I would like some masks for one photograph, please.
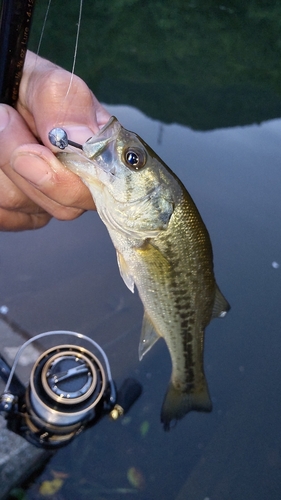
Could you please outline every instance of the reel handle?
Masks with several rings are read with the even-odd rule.
[[[140,383],[136,380],[132,378],[127,378],[123,383],[120,389],[117,394],[117,398],[116,403],[113,409],[111,410],[110,415],[113,420],[117,420],[119,417],[128,412],[128,411],[135,402],[138,399],[142,392],[142,387]]]

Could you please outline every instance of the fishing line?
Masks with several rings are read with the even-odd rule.
[[[50,8],[52,1],[53,0],[48,0],[48,4],[47,5],[46,10],[40,35],[36,53],[36,57],[34,62],[32,71],[30,72],[32,73],[34,72],[37,64],[37,58],[39,55],[39,53],[41,46],[44,34],[46,27],[47,20],[49,15]]]
[[[45,16],[43,22],[43,23],[39,40],[37,49],[36,56],[39,56],[39,52],[41,47],[43,37],[46,26],[46,24],[49,14],[50,7],[52,0],[49,0],[48,3],[46,10]]]
[[[70,81],[69,86],[67,90],[66,96],[65,96],[64,100],[66,99],[68,95],[72,84],[74,73],[76,62],[77,56],[78,46],[80,31],[82,15],[83,5],[83,0],[80,0],[79,9],[78,21],[77,26],[76,36],[74,52],[73,63],[72,68]]]
[[[69,82],[68,87],[59,107],[57,117],[55,123],[63,123],[62,116],[62,106],[67,98],[71,89],[73,81],[75,68],[76,65],[78,48],[82,17],[83,7],[83,0],[79,0],[79,4],[78,21],[76,25],[77,27],[76,31],[74,51],[73,60],[70,78]],[[47,21],[49,14],[52,0],[48,0],[48,4],[47,5],[40,36],[37,49],[36,56],[39,56],[39,54],[44,34],[45,34]],[[34,69],[36,65],[36,61],[35,60]]]
[[[77,26],[76,34],[74,51],[73,60],[70,79],[66,93],[63,99],[62,98],[61,106],[58,112],[57,118],[55,123],[59,124],[63,123],[62,111],[63,105],[65,102],[70,92],[73,80],[74,74],[77,58],[78,47],[80,32],[82,15],[83,7],[83,0],[79,0],[79,10]]]

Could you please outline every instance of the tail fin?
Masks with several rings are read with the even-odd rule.
[[[163,403],[161,411],[161,421],[163,424],[165,432],[166,431],[170,430],[170,424],[172,420],[178,420],[182,418],[190,411],[201,411],[208,412],[212,411],[212,403],[210,398],[206,381],[204,379],[204,383],[197,392],[183,392],[175,388],[171,381],[170,381]]]

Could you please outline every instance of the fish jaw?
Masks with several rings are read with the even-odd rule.
[[[121,129],[121,125],[115,116],[111,116],[104,126],[100,129],[98,133],[89,138],[82,146],[83,151],[88,158],[92,158],[99,154],[106,144],[113,140],[115,140],[119,133]]]
[[[93,186],[96,186],[108,181],[108,177],[112,176],[113,162],[108,160],[113,157],[114,142],[120,131],[121,125],[115,117],[111,117],[109,121],[105,125],[99,132],[98,134],[94,135],[83,144],[82,151],[70,150],[72,151],[61,152],[56,155],[59,160],[71,171],[80,177],[90,190],[94,197],[94,191]],[[106,154],[102,154],[106,148]]]

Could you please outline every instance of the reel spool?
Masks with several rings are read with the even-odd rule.
[[[43,353],[34,366],[31,373],[30,382],[28,393],[28,406],[32,410],[44,420],[54,425],[71,425],[90,418],[93,414],[94,408],[104,395],[106,384],[106,378],[104,370],[98,359],[91,353],[87,350],[73,345],[64,345],[49,349]]]
[[[103,366],[95,356],[88,350],[72,345],[62,345],[50,349],[42,354],[32,369],[29,386],[26,393],[26,399],[27,415],[26,422],[33,434],[44,428],[46,438],[51,442],[67,440],[77,433],[81,426],[94,419],[100,412],[99,403],[105,396],[107,381]]]
[[[107,357],[101,347],[93,340],[79,333],[66,331],[56,331],[40,334],[27,341],[19,350],[15,358],[4,393],[1,399],[1,410],[5,412],[9,428],[15,432],[22,435],[33,444],[47,448],[53,448],[61,446],[67,443],[90,423],[95,423],[105,412],[109,412],[113,407],[116,401],[116,392]],[[30,343],[46,338],[59,335],[65,335],[75,337],[79,340],[79,345],[71,344],[61,344],[50,348],[43,352],[35,363],[31,371],[28,387],[14,395],[10,389],[17,365],[24,350]],[[98,351],[100,360],[93,351]]]

